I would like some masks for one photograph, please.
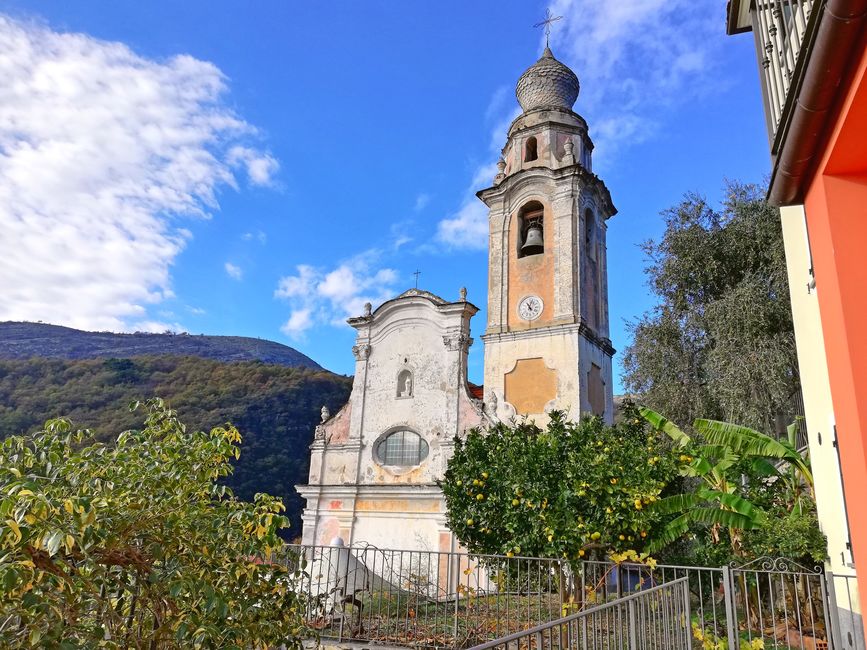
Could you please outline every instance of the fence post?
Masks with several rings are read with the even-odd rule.
[[[637,635],[637,625],[635,607],[635,599],[631,599],[627,603],[629,635],[629,650],[638,650]]]
[[[688,650],[691,646],[692,633],[691,624],[691,608],[690,597],[689,578],[687,577],[683,584],[683,593],[684,637],[684,648]]]
[[[825,574],[824,584],[825,588],[825,606],[826,630],[828,630],[829,644],[831,650],[843,650],[844,646],[842,635],[840,628],[840,619],[838,611],[834,575],[829,569]]]
[[[726,614],[726,623],[728,642],[728,646],[733,649],[738,647],[737,643],[738,639],[735,594],[732,572],[730,566],[723,566],[723,585]]]

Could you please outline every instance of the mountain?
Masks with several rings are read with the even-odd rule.
[[[260,361],[265,363],[321,369],[318,363],[293,348],[271,341],[247,337],[175,334],[90,332],[49,324],[26,322],[0,322],[0,359],[27,359],[33,357],[68,359],[123,358],[146,355],[165,355],[192,356],[226,362],[245,361]]]
[[[259,491],[283,497],[292,526],[287,537],[300,536],[302,502],[293,485],[307,482],[310,446],[323,404],[335,413],[348,399],[352,378],[331,373],[297,351],[276,343],[241,337],[89,333],[63,327],[29,323],[0,323],[0,438],[37,431],[48,418],[68,417],[76,427],[90,429],[96,439],[109,443],[125,430],[142,426],[144,413],[128,411],[130,402],[161,396],[188,427],[205,430],[231,422],[242,434],[241,454],[233,474],[223,481],[240,497],[249,500]]]

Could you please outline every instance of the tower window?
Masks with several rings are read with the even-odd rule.
[[[594,261],[596,260],[595,239],[595,217],[593,213],[589,208],[585,212],[585,245],[589,258]]]
[[[537,141],[536,137],[531,137],[527,139],[525,144],[524,161],[527,162],[537,160],[538,156],[537,145]]]
[[[420,464],[427,456],[429,452],[428,443],[415,432],[408,430],[397,430],[382,438],[376,446],[376,455],[379,462],[384,465],[409,467]]]
[[[543,206],[536,200],[525,205],[519,213],[518,224],[519,228],[518,247],[518,257],[520,258],[528,256],[542,254],[544,250],[544,213]]]

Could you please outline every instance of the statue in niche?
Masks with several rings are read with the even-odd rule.
[[[397,396],[403,398],[413,396],[413,380],[412,373],[408,370],[405,369],[398,374],[398,385]]]

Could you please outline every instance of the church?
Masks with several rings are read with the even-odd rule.
[[[454,450],[454,438],[473,428],[525,417],[544,427],[551,409],[565,411],[572,420],[589,413],[613,421],[612,348],[609,337],[606,247],[607,219],[617,213],[605,184],[591,172],[593,146],[585,120],[572,110],[579,93],[579,78],[546,47],[540,59],[520,76],[515,91],[522,113],[511,123],[491,187],[476,193],[489,209],[489,241],[487,323],[484,335],[484,386],[474,386],[467,379],[467,353],[471,345],[470,322],[479,309],[468,300],[465,288],[447,298],[414,288],[348,321],[356,331],[354,382],[349,401],[333,416],[323,409],[323,422],[314,431],[308,484],[296,487],[307,503],[303,515],[303,544],[328,544],[337,536],[347,543],[426,551],[454,551],[459,544],[446,525],[445,502],[437,485]]]

